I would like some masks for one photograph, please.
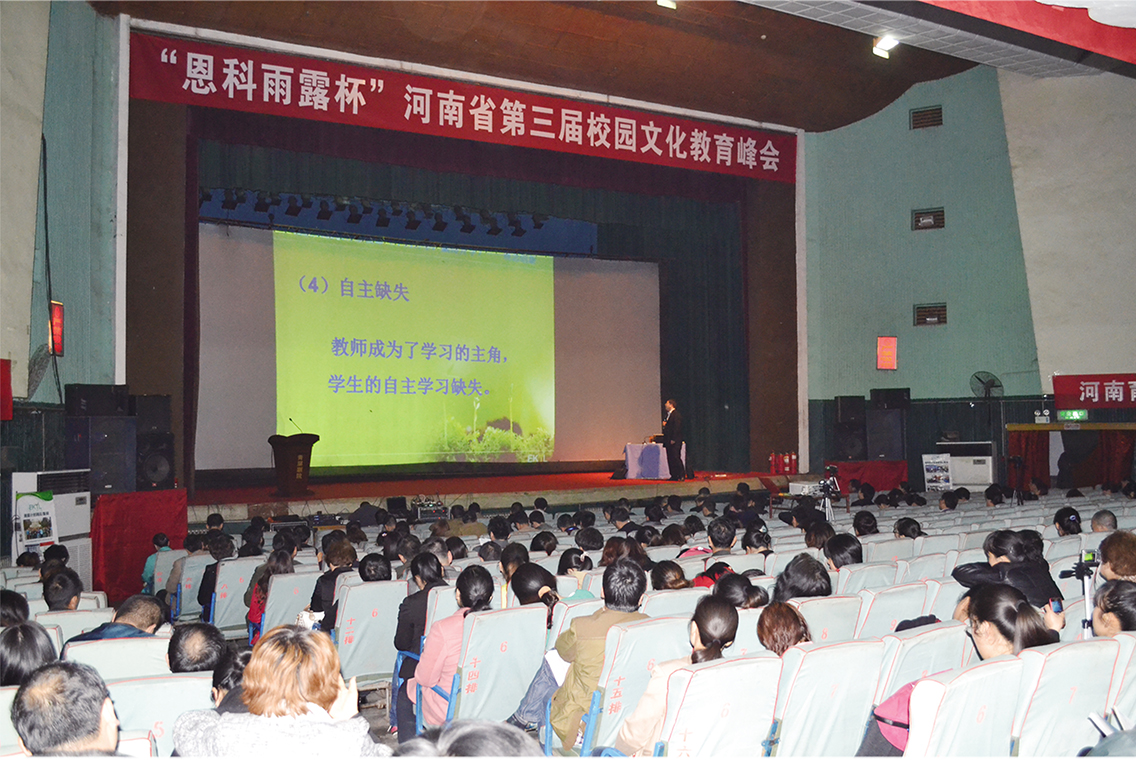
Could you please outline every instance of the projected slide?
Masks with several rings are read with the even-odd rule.
[[[321,436],[312,456],[313,467],[462,461],[539,462],[550,460],[554,449],[556,389],[553,264],[552,257],[426,247],[395,243],[358,241],[273,231],[276,363],[276,430],[282,434],[295,433],[297,426]]]

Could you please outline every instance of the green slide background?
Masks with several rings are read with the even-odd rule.
[[[322,237],[276,231],[274,237],[277,387],[277,432],[283,435],[298,432],[288,419],[322,438],[313,450],[313,467],[416,463],[447,460],[540,461],[551,458],[555,420],[555,375],[553,261],[551,257],[450,249]],[[502,362],[456,361],[458,344],[484,349],[499,348]],[[479,395],[441,393],[439,380],[478,381],[486,393]],[[374,283],[406,286],[406,299],[374,299]],[[424,358],[422,347],[425,342],[455,346],[453,359]],[[402,358],[373,356],[374,342],[402,344]],[[432,379],[430,392],[405,394],[407,377],[418,392],[420,378]],[[379,393],[367,393],[367,377],[377,378]],[[333,393],[331,376],[342,376],[345,384]],[[343,295],[343,281],[350,281],[352,296]],[[335,339],[345,339],[339,355],[334,352]],[[359,393],[349,392],[352,377],[357,378]],[[361,282],[368,282],[370,297],[364,297]],[[399,393],[387,393],[392,378]],[[513,420],[513,433],[504,421]]]

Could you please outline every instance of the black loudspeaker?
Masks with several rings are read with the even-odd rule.
[[[110,417],[71,417],[66,420],[65,462],[68,469],[90,469],[90,489],[93,494],[128,492],[133,491],[136,485],[136,433],[135,418],[126,416]]]
[[[401,496],[397,497],[388,497],[386,501],[388,513],[392,515],[398,515],[403,516],[408,514],[408,502],[406,497]]]
[[[906,410],[910,408],[911,401],[910,396],[910,388],[883,388],[870,390],[871,408],[876,410],[887,409],[897,409]]]
[[[174,488],[174,435],[169,432],[138,432],[137,437],[136,474],[136,491],[168,489]]]
[[[130,398],[127,385],[91,384],[65,384],[65,409],[68,417],[97,416],[125,416],[130,414]]]
[[[867,460],[906,460],[905,431],[905,412],[901,409],[870,409],[867,413],[866,427],[867,449]]]
[[[864,460],[866,455],[865,428],[863,423],[854,424],[838,423],[833,428],[833,447],[834,459],[846,461]]]
[[[148,433],[166,433],[171,431],[171,404],[169,395],[130,395],[130,414],[136,417],[138,436]]]
[[[861,396],[835,396],[836,410],[836,424],[855,424],[862,425],[864,421],[865,405],[865,399]]]

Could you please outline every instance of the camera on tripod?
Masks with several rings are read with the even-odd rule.
[[[1059,578],[1076,578],[1083,581],[1093,577],[1095,568],[1099,567],[1100,563],[1097,557],[1097,551],[1085,550],[1082,554],[1082,559],[1074,565],[1072,569],[1059,572]]]

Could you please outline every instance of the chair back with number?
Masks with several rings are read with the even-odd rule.
[[[404,580],[360,583],[344,587],[339,601],[336,640],[344,680],[357,677],[360,686],[390,679],[397,652],[393,643],[397,622],[397,610],[408,591],[408,583]]]
[[[310,571],[273,575],[270,579],[264,614],[262,620],[262,632],[266,633],[276,626],[294,624],[299,613],[310,604],[315,585],[321,574],[318,569]]]
[[[521,701],[541,665],[545,652],[547,608],[542,604],[467,614],[464,623],[461,651],[458,662],[459,692],[453,712],[454,719],[481,719],[502,722],[511,715]]]
[[[103,609],[49,611],[35,614],[34,620],[44,626],[51,625],[58,626],[64,643],[71,638],[90,631],[113,620],[115,612],[113,608],[101,608]]]
[[[132,638],[107,639],[73,643],[67,646],[62,656],[67,660],[85,663],[96,669],[105,681],[110,680],[147,676],[170,675],[167,657],[170,640],[165,637],[130,637]]]
[[[213,625],[226,634],[245,632],[248,608],[244,603],[243,597],[254,571],[266,560],[262,557],[231,558],[221,561],[217,573],[211,612]]]
[[[1017,692],[1022,672],[1022,662],[1012,656],[1002,656],[963,668],[921,679],[911,693],[909,705],[909,733],[905,755],[920,757],[967,756],[984,757],[1009,755]]]
[[[158,748],[158,755],[169,756],[174,751],[173,728],[178,718],[187,711],[210,709],[214,707],[211,693],[212,687],[212,672],[176,674],[108,681],[107,685],[122,730],[149,730],[153,732]]]

